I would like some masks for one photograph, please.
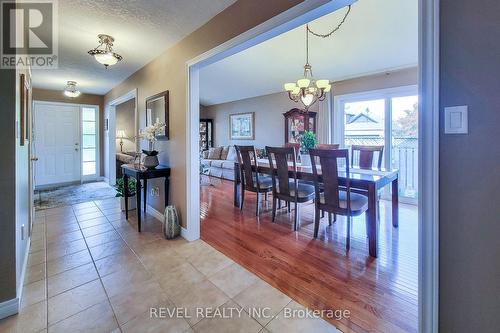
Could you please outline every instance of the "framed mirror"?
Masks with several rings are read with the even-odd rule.
[[[156,139],[164,141],[169,139],[169,91],[165,91],[146,98],[146,126],[152,125],[157,122],[164,123],[166,125],[163,131],[158,135]]]

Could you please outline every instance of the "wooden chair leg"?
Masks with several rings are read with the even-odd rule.
[[[351,217],[349,216],[347,216],[347,231],[346,246],[346,250],[349,251],[350,247],[350,240],[351,222]]]
[[[325,211],[323,210],[321,210],[321,218],[324,218],[325,216]]]
[[[315,213],[315,217],[314,234],[314,238],[317,238],[318,236],[319,227],[320,219],[320,212],[318,208],[316,206]]]
[[[241,199],[240,206],[240,210],[243,210],[243,206],[245,195],[245,191],[243,191],[245,190],[241,191]]]
[[[276,203],[277,205],[276,201],[277,201],[276,197],[273,196],[272,212],[272,222],[276,221],[275,220],[276,212]]]
[[[337,220],[337,216],[334,212],[333,217],[333,222],[336,222]]]
[[[264,196],[264,200],[267,201],[268,201],[268,192],[265,192]]]
[[[259,216],[260,204],[260,194],[258,191],[256,194],[256,216]]]
[[[295,202],[295,206],[294,209],[295,207],[294,216],[294,231],[297,231],[298,229],[297,222],[298,224],[298,204],[299,203]]]
[[[289,214],[291,211],[291,204],[289,203],[287,203],[287,210]]]
[[[281,209],[281,201],[282,200],[278,199],[278,209]]]
[[[329,226],[333,225],[332,224],[332,213],[329,212],[328,214],[328,218]]]

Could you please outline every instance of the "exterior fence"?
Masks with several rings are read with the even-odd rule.
[[[411,198],[418,198],[418,138],[414,137],[393,137],[391,151],[391,168],[399,169],[399,192],[400,196]],[[379,137],[361,136],[353,136],[345,135],[345,144],[348,148],[352,145],[384,145],[384,139]]]

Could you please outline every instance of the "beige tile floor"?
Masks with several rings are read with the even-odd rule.
[[[338,332],[335,327],[321,319],[284,319],[284,309],[306,309],[202,241],[188,242],[180,238],[168,241],[162,238],[160,223],[151,216],[145,218],[142,234],[136,231],[135,217],[125,220],[117,199],[107,199],[37,212],[29,255],[20,313],[0,321],[0,332],[218,332]],[[181,316],[173,318],[150,318],[151,307],[185,310],[191,317]],[[196,308],[200,307],[236,314],[229,318],[204,318],[196,315]],[[263,309],[265,316],[248,309]]]

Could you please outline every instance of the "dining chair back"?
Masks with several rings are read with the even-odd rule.
[[[354,161],[357,160],[357,166],[362,169],[373,169],[373,164],[375,153],[378,153],[377,161],[376,164],[378,169],[381,169],[382,165],[382,161],[384,146],[379,146],[357,145],[352,145],[351,148],[352,155],[351,158],[351,167],[355,166],[353,165]]]
[[[240,168],[241,180],[244,187],[248,190],[254,190],[258,188],[259,176],[252,168],[257,166],[257,156],[256,151],[254,146],[243,146],[235,145],[235,147]]]
[[[294,148],[295,150],[295,160],[297,161],[299,157],[300,151],[300,143],[285,143],[284,147],[287,148]],[[289,158],[290,163],[292,160],[291,155]]]
[[[339,144],[317,144],[316,147],[316,149],[329,150],[334,150],[339,149]]]

